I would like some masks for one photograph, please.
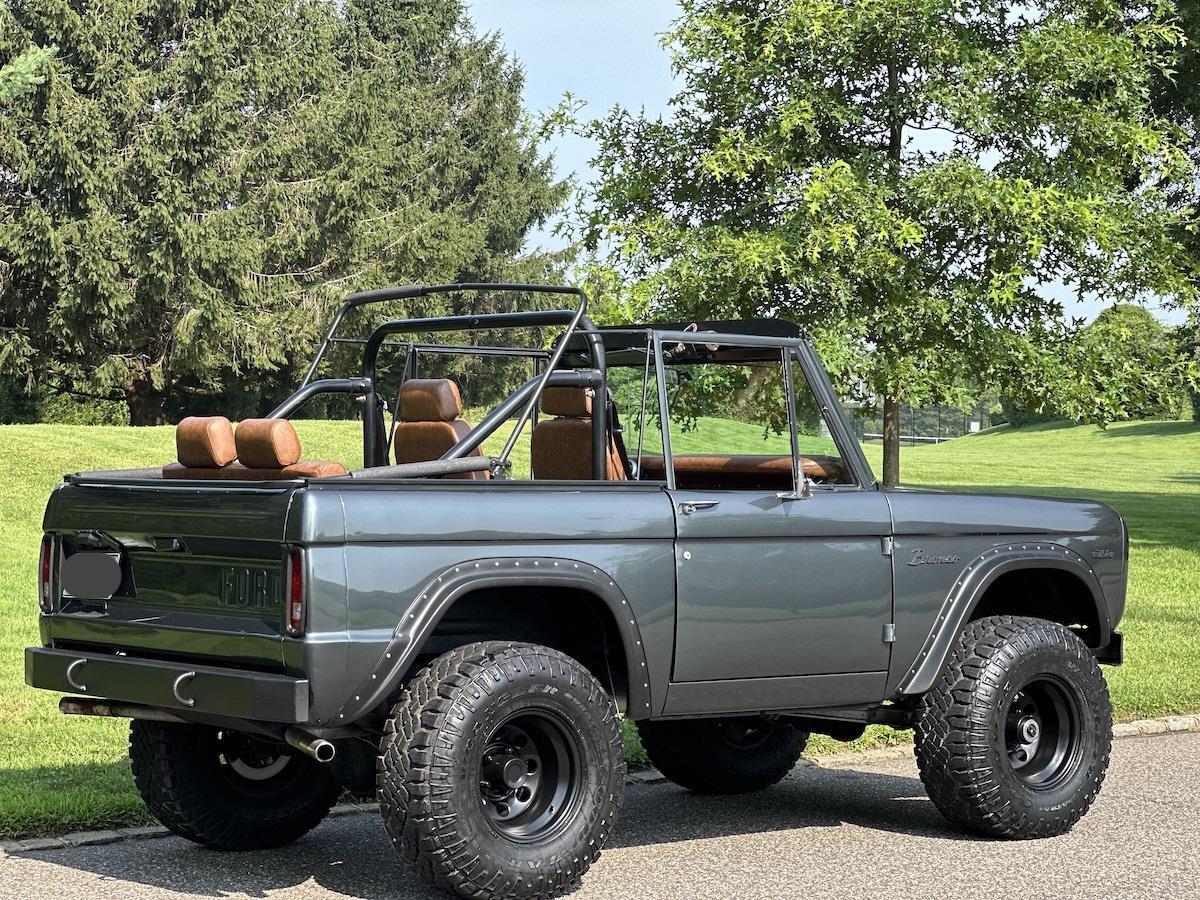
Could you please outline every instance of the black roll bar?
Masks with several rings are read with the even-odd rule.
[[[530,379],[486,415],[470,433],[442,456],[441,460],[462,459],[474,451],[505,421],[519,408],[538,392],[544,376],[540,375]],[[601,388],[601,375],[593,370],[552,370],[548,386],[561,387],[586,387]],[[595,425],[593,414],[593,434]]]
[[[267,415],[267,419],[279,419],[288,417],[312,397],[321,393],[337,393],[360,394],[370,391],[371,382],[365,378],[357,377],[356,378],[326,379],[305,383],[297,390]]]
[[[489,291],[561,294],[578,296],[586,309],[587,296],[581,289],[567,286],[509,283],[489,283],[466,282],[457,284],[396,286],[355,293],[348,296],[336,312],[301,383],[301,388],[310,381],[346,314],[356,308],[377,303],[414,298],[435,294],[459,292],[484,292]]]
[[[579,330],[584,334],[598,385],[598,403],[603,404],[606,393],[606,362],[603,340],[593,322],[586,316],[587,296],[582,289],[566,286],[514,284],[463,283],[459,284],[389,288],[352,295],[339,310],[310,369],[311,374],[332,337],[337,325],[348,310],[366,304],[444,293],[494,291],[560,294],[576,296],[580,302],[575,310],[553,310],[438,317],[391,321],[379,326],[372,334],[364,347],[363,378],[369,380],[364,415],[364,466],[369,467],[387,462],[376,459],[378,421],[373,413],[377,401],[376,374],[379,349],[387,337],[396,334],[442,332],[472,329],[503,329],[526,328],[548,325],[565,325],[567,337]],[[569,341],[564,339],[557,342],[499,458],[501,464],[506,463],[522,430],[533,414],[539,399],[561,359]],[[592,415],[592,451],[593,479],[602,480],[606,478],[607,420],[602,407]],[[477,428],[480,443],[490,433]]]

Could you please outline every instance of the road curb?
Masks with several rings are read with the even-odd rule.
[[[1173,715],[1113,724],[1113,738],[1119,738],[1200,732],[1200,715]],[[813,762],[821,766],[842,763],[865,763],[906,758],[913,754],[912,742],[862,751],[848,751],[812,757]]]
[[[153,825],[82,831],[62,835],[0,842],[0,854],[67,849],[165,837],[171,834],[165,827]],[[1200,715],[1175,715],[1114,724],[1113,738],[1120,738],[1185,733],[1200,733]],[[913,754],[910,743],[862,751],[851,751],[802,759],[800,765],[823,766],[838,764],[860,764],[908,758]],[[331,818],[364,813],[378,813],[378,803],[341,803],[330,811]],[[667,779],[656,768],[628,773],[626,785],[663,784]]]

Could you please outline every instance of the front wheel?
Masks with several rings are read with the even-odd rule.
[[[137,790],[155,818],[174,833],[212,849],[236,851],[275,848],[292,842],[319,824],[336,802],[341,790],[326,767],[285,745],[239,732],[198,725],[132,720],[130,738],[130,757]]]
[[[651,761],[670,781],[697,793],[734,794],[764,789],[783,779],[795,766],[806,745],[809,734],[788,724],[758,717],[723,719],[639,721],[637,725],[643,745]]]
[[[1111,747],[1111,706],[1107,686],[1090,650],[1072,631],[1056,623],[1032,618],[995,616],[969,624],[929,693],[923,698],[916,729],[916,755],[921,777],[933,802],[948,819],[961,827],[992,836],[1019,839],[1055,836],[1069,831],[1093,804],[1106,773]]]
[[[397,852],[437,887],[471,898],[543,898],[558,895],[576,882],[598,856],[614,825],[623,795],[625,764],[615,705],[599,683],[580,663],[551,648],[525,644],[490,642],[467,645],[436,658],[411,681],[386,722],[379,763],[378,791],[385,828]]]

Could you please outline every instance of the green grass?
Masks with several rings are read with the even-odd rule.
[[[1133,546],[1129,608],[1123,627],[1127,635],[1128,664],[1108,671],[1117,715],[1122,719],[1200,710],[1200,469],[1200,426],[1179,422],[1117,424],[1104,431],[1089,427],[1044,426],[1017,431],[998,429],[938,446],[903,449],[904,482],[949,488],[1093,497],[1116,507],[1129,521]],[[0,587],[0,838],[147,821],[147,814],[133,791],[125,757],[126,723],[59,716],[56,696],[24,687],[22,649],[37,642],[35,572],[41,516],[48,493],[66,471],[157,465],[173,457],[173,429],[36,425],[0,427]],[[360,435],[355,423],[301,422],[297,422],[307,457],[335,458],[352,467],[361,464]],[[681,452],[725,449],[743,453],[768,452],[759,427],[706,419],[678,446]],[[874,728],[854,746],[876,746],[905,739],[903,734]],[[521,442],[514,454],[515,471],[528,472],[528,442]],[[842,746],[826,739],[814,739],[809,753],[822,754]],[[632,739],[627,741],[631,764],[645,763],[641,750]],[[494,453],[502,439],[487,446]]]

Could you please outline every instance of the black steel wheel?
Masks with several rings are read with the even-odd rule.
[[[321,822],[341,793],[328,768],[285,745],[239,732],[202,726],[135,720],[131,723],[130,756],[136,787],[154,817],[173,832],[192,841],[217,850],[252,850],[279,847],[294,841]]]
[[[533,645],[490,642],[469,645],[440,656],[411,681],[386,722],[379,763],[378,792],[385,827],[396,851],[433,884],[463,896],[478,898],[539,898],[555,896],[573,885],[596,859],[614,825],[623,794],[625,763],[614,703],[594,677],[576,661],[553,649]]]
[[[804,749],[809,735],[789,724],[760,717],[744,717],[724,719],[641,721],[637,723],[643,745],[651,761],[668,780],[699,793],[732,794],[761,790],[778,782],[793,769]]]
[[[485,812],[498,831],[511,840],[524,843],[546,840],[571,819],[582,797],[583,781],[580,743],[570,727],[556,716],[542,712],[516,714],[501,724],[489,739],[480,765],[480,791]]]
[[[1057,677],[1039,677],[1032,680],[1017,690],[1010,701],[1005,719],[1005,745],[1010,765],[1020,780],[1034,790],[1049,790],[1069,778],[1081,762],[1083,713],[1079,693]]]
[[[1104,779],[1111,747],[1111,708],[1106,683],[1090,651],[1071,630],[1050,621],[1001,615],[970,623],[935,684],[923,700],[916,731],[916,750],[921,777],[933,802],[948,819],[965,828],[994,836],[1020,839],[1052,836],[1066,832],[1090,809]]]

